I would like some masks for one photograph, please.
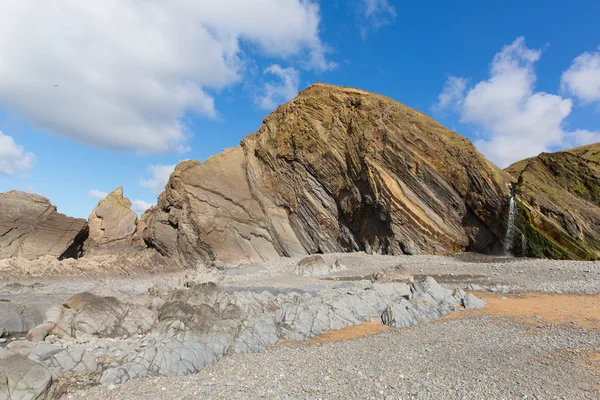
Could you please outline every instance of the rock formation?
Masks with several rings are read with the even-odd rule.
[[[514,245],[520,253],[534,257],[544,257],[558,259],[598,260],[600,256],[600,143],[557,153],[543,153],[538,156],[517,162],[506,169],[518,181],[515,188],[518,208],[518,225],[521,235],[517,235]]]
[[[107,248],[117,246],[138,245],[142,242],[136,237],[136,233],[138,221],[137,214],[131,208],[132,204],[129,199],[124,197],[122,187],[119,187],[108,195],[105,199],[101,200],[90,215],[88,220],[89,228],[89,237],[86,246],[91,247]]]
[[[49,200],[41,196],[17,191],[13,191],[5,193],[0,193],[0,259],[19,256],[31,260],[47,255],[60,259],[79,256],[88,233],[88,227],[85,220],[72,218],[59,213]]]
[[[188,266],[205,265],[223,266],[257,262],[281,256],[295,256],[318,253],[364,250],[368,252],[390,254],[443,254],[467,250],[489,252],[498,245],[504,232],[503,218],[509,193],[510,176],[487,161],[466,138],[446,129],[425,115],[385,97],[354,89],[316,84],[301,92],[297,98],[281,106],[265,119],[259,130],[243,139],[240,145],[202,162],[186,161],[178,165],[156,207],[146,214],[144,239],[150,246]]]

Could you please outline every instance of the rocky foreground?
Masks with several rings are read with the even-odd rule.
[[[248,397],[351,398],[397,396],[414,393],[417,398],[463,397],[472,398],[504,393],[575,393],[566,391],[539,392],[539,384],[525,385],[523,391],[506,392],[510,381],[526,374],[525,366],[535,354],[543,358],[548,352],[599,351],[597,330],[580,327],[562,328],[551,325],[532,341],[529,328],[487,319],[421,324],[483,306],[483,302],[463,289],[505,293],[527,290],[596,294],[600,293],[600,269],[597,262],[498,259],[472,255],[453,257],[415,256],[373,256],[359,253],[318,256],[261,264],[230,270],[204,272],[176,271],[161,275],[66,280],[61,282],[46,278],[8,283],[1,288],[0,323],[17,320],[34,325],[24,341],[8,338],[8,345],[0,353],[0,368],[7,380],[0,384],[0,392],[9,398],[59,397],[68,390],[69,396],[108,398],[166,398],[165,390],[174,398]],[[270,346],[289,341],[304,341],[327,332],[373,321],[397,329],[357,342],[323,344],[324,351],[294,346],[272,350]],[[467,392],[459,383],[473,382],[468,374],[475,374],[474,359],[480,359],[482,372],[488,376],[505,369],[495,390]],[[574,368],[569,390],[588,390],[580,371]],[[535,364],[529,373],[543,374],[549,366]],[[173,381],[169,378],[197,373],[201,375]],[[406,376],[405,380],[398,380],[394,370]],[[431,377],[424,381],[419,371]],[[495,351],[484,353],[486,346]],[[241,356],[258,351],[259,355]],[[85,392],[72,392],[85,387]]]

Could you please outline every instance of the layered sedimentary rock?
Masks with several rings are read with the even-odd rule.
[[[58,258],[77,257],[81,254],[82,246],[88,234],[88,228],[85,220],[68,217],[57,212],[56,207],[51,204],[48,199],[38,195],[14,191],[0,194],[0,259],[19,256],[31,260],[47,255]]]
[[[514,245],[523,254],[535,257],[593,260],[600,258],[600,144],[592,145],[556,153],[543,153],[538,156],[515,163],[506,169],[518,181],[515,188],[518,208],[517,223],[520,235],[517,235]]]
[[[281,106],[265,119],[259,130],[243,139],[241,144],[203,162],[186,161],[178,165],[156,207],[146,214],[144,238],[147,244],[189,266],[204,265],[232,265],[256,262],[276,257],[318,253],[365,250],[369,252],[389,254],[442,254],[468,250],[489,252],[497,246],[504,233],[504,219],[510,176],[487,161],[466,138],[446,129],[425,115],[385,97],[359,90],[320,84],[316,84],[300,93],[297,98]]]
[[[86,243],[87,247],[92,247],[107,248],[116,246],[133,245],[139,245],[140,241],[136,234],[138,222],[137,214],[131,208],[132,204],[130,200],[124,197],[122,187],[119,187],[108,195],[105,199],[101,200],[90,215],[88,220],[89,228],[89,237]]]

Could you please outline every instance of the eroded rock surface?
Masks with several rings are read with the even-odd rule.
[[[387,98],[359,90],[320,84],[316,84],[301,92],[297,98],[279,108],[264,121],[257,133],[245,137],[240,146],[210,158],[206,162],[186,161],[178,165],[156,207],[147,214],[144,238],[149,245],[189,266],[218,266],[254,263],[281,256],[364,250],[374,253],[393,254],[443,254],[466,250],[491,251],[504,233],[503,218],[509,195],[508,184],[510,176],[488,162],[467,139],[446,129],[425,115]]]
[[[411,284],[398,282],[374,283],[367,279],[341,284],[323,277],[299,276],[291,272],[295,286],[266,285],[236,286],[207,283],[184,288],[184,280],[178,281],[177,289],[160,288],[160,281],[150,285],[147,281],[132,291],[123,292],[109,287],[97,287],[104,293],[115,292],[114,296],[81,292],[47,309],[43,322],[28,333],[27,340],[11,341],[0,355],[11,360],[15,357],[30,368],[36,362],[40,382],[28,384],[26,390],[30,392],[48,390],[48,383],[43,376],[55,378],[54,391],[64,392],[66,382],[73,377],[82,378],[87,382],[111,385],[146,376],[180,376],[194,373],[228,354],[263,351],[281,340],[303,341],[326,332],[376,320],[394,327],[410,326],[433,320],[469,304],[479,304],[474,298],[467,301],[463,290],[446,290],[431,278]],[[25,293],[25,288],[6,287],[6,292]],[[0,360],[0,366],[8,367],[4,360]],[[24,398],[37,398],[28,393]],[[237,277],[240,283],[245,279]]]
[[[87,237],[88,229],[86,221],[82,219],[71,218],[57,212],[56,207],[51,204],[48,199],[38,195],[15,191],[0,194],[0,259],[12,257],[21,257],[31,261],[46,255],[60,259],[70,257],[77,257],[81,255],[83,243]]]
[[[511,243],[513,253],[542,258],[596,260],[600,258],[600,156],[600,143],[562,152],[552,153],[543,153],[538,156],[518,162],[506,169],[516,178],[517,224],[520,233],[515,236],[515,243]]]
[[[0,350],[0,398],[8,400],[32,400],[43,399],[52,382],[52,376],[49,370],[42,365],[33,361],[22,355],[16,354],[6,350]]]
[[[104,248],[131,245],[142,246],[143,242],[136,235],[138,224],[137,214],[131,208],[132,204],[131,201],[123,196],[123,188],[119,187],[108,195],[105,199],[101,200],[90,215],[88,220],[89,228],[89,237],[85,246]]]

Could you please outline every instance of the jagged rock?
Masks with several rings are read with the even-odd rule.
[[[600,172],[600,143],[562,152],[552,153],[543,153],[535,157],[517,162],[506,169],[517,181],[516,187],[517,211],[517,228],[519,232],[510,246],[515,254],[541,258],[596,260],[600,259]]]
[[[43,326],[38,326],[31,330],[30,330],[26,336],[26,340],[34,342],[40,342],[44,340],[48,335],[50,331]],[[52,326],[53,330],[54,326]]]
[[[36,345],[37,347],[37,343],[33,343],[28,341],[17,340],[19,341],[13,341],[6,345],[6,350],[9,350],[14,353],[28,357],[31,352]]]
[[[458,251],[489,251],[500,245],[510,176],[486,160],[467,139],[446,129],[425,115],[387,98],[359,90],[320,84],[316,84],[301,92],[297,98],[281,106],[265,119],[258,132],[243,139],[240,146],[210,158],[204,162],[184,161],[177,166],[156,206],[145,215],[144,240],[152,247],[187,266],[215,266],[249,264],[282,256],[301,256],[307,254],[364,250],[371,253],[402,254],[445,254]]]
[[[0,302],[0,324],[7,333],[26,332],[36,327],[39,323],[43,322],[44,313],[49,304],[34,296],[25,296],[19,300],[7,302]]]
[[[272,287],[240,289],[230,292],[213,284],[197,285],[190,289],[176,291],[168,295],[165,303],[159,310],[158,324],[152,332],[152,342],[127,358],[120,366],[108,368],[103,372],[100,382],[104,385],[118,384],[130,379],[148,376],[175,376],[191,374],[199,371],[208,364],[215,362],[228,353],[242,353],[262,351],[282,339],[293,340],[306,340],[330,330],[340,329],[380,318],[390,326],[410,326],[440,318],[461,305],[466,293],[462,291],[451,291],[443,288],[431,277],[425,283],[409,285],[404,283],[371,284],[367,282],[354,287],[325,292],[318,295],[296,291],[285,291]]]
[[[391,282],[401,282],[410,283],[414,281],[414,277],[413,276],[408,269],[400,265],[390,268],[382,269],[373,273],[372,282],[384,283]]]
[[[34,400],[43,399],[52,382],[52,376],[49,370],[42,365],[30,360],[24,356],[10,352],[11,351],[1,350],[0,359],[0,398],[8,400]]]
[[[85,220],[72,218],[59,213],[49,200],[41,196],[17,191],[13,191],[5,193],[0,193],[0,259],[12,257],[22,257],[28,260],[34,260],[46,254],[56,258],[78,257],[81,253],[83,245],[88,233],[88,228]]]
[[[119,251],[88,254],[78,259],[70,259],[58,260],[51,256],[43,256],[35,260],[28,260],[21,257],[0,259],[0,277],[12,279],[26,276],[30,278],[38,277],[53,278],[59,276],[63,279],[67,277],[80,277],[129,275],[143,273],[164,273],[182,268],[151,249],[129,247],[126,249],[120,248]]]
[[[296,271],[297,275],[307,276],[320,275],[328,273],[330,269],[325,261],[322,256],[317,254],[318,255],[313,255],[302,258],[297,264]]]
[[[479,309],[484,308],[486,303],[472,294],[468,294],[463,298],[462,302],[465,309]]]
[[[151,310],[139,304],[121,302],[116,297],[102,297],[87,293],[80,293],[73,296],[61,306],[56,306],[49,309],[46,315],[46,321],[53,323],[62,335],[66,334],[73,337],[77,337],[87,334],[97,335],[103,337],[111,337],[136,334],[143,334],[149,331],[155,323],[155,316]]]
[[[344,271],[348,270],[348,267],[345,265],[343,263],[340,259],[336,259],[335,263],[333,265],[330,270],[330,272],[337,272]]]
[[[64,372],[73,372],[81,374],[85,374],[97,372],[99,367],[95,355],[82,347],[68,348],[66,349],[51,345],[41,343],[32,349],[27,358],[42,364],[48,368],[54,376]]]
[[[127,245],[141,245],[140,239],[136,235],[138,221],[137,214],[131,208],[132,204],[131,201],[123,196],[123,188],[119,187],[108,195],[105,199],[101,200],[88,218],[89,230],[89,237],[86,246],[104,248]]]

